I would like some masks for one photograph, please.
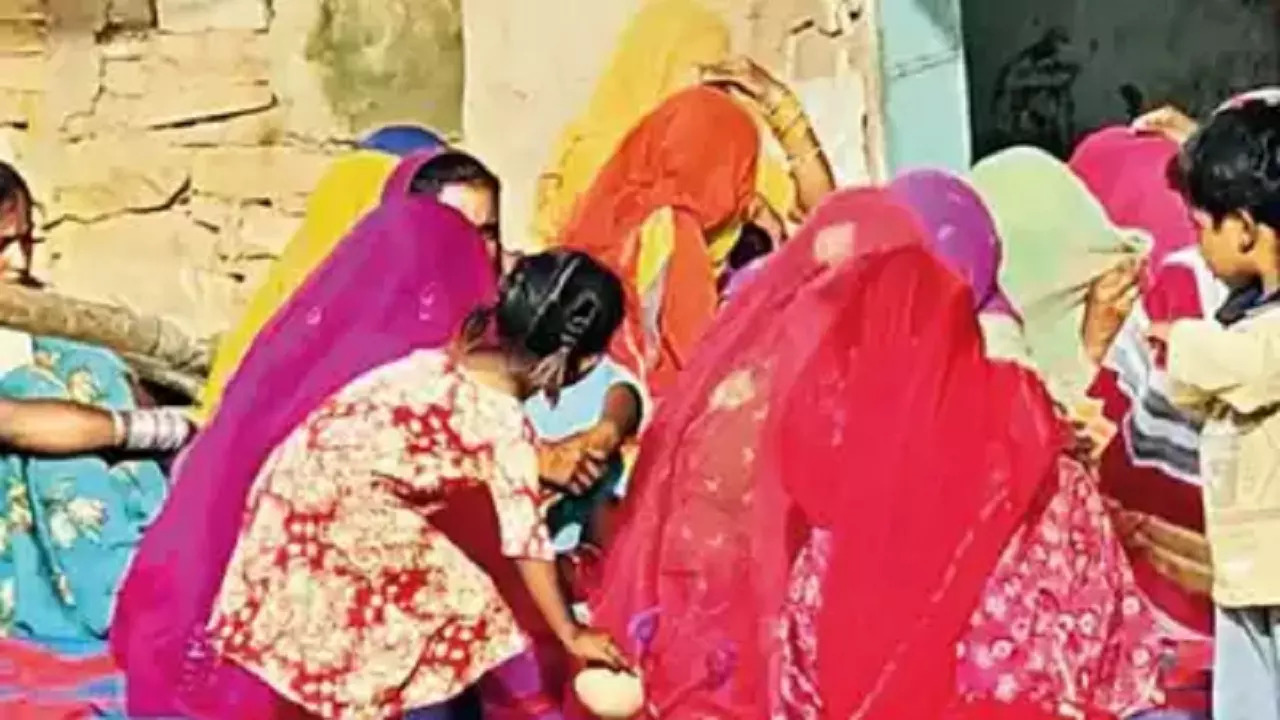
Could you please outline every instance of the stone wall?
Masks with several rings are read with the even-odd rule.
[[[366,128],[397,121],[419,122],[456,135],[460,129],[462,82],[461,25],[455,0],[0,0],[0,153],[16,163],[34,187],[46,240],[37,257],[36,275],[61,291],[167,316],[201,336],[224,327],[297,225],[307,194],[332,156]]]
[[[329,160],[366,128],[396,121],[419,122],[461,138],[499,172],[505,181],[504,231],[514,244],[524,239],[534,183],[562,126],[583,107],[618,34],[642,0],[0,0],[0,156],[15,160],[34,185],[46,236],[35,273],[62,292],[167,316],[197,335],[219,331],[231,320],[297,225],[308,193]],[[868,171],[865,93],[867,27],[848,34],[834,16],[871,0],[703,0],[727,18],[736,46],[793,83],[809,107],[847,182],[863,179]]]

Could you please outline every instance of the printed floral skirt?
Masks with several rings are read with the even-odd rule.
[[[957,649],[957,695],[963,705],[1036,707],[1047,715],[1069,718],[1126,717],[1160,705],[1163,699],[1159,689],[1161,642],[1155,618],[1140,593],[1093,476],[1071,458],[1059,460],[1059,487],[1037,519],[1013,537],[990,578]],[[783,672],[772,706],[777,720],[817,720],[822,714],[816,679],[817,616],[822,604],[821,581],[830,558],[830,535],[817,529],[795,561],[784,616]]]

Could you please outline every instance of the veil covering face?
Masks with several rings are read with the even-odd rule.
[[[817,210],[799,234],[764,265],[710,328],[646,434],[622,531],[610,552],[593,609],[602,626],[630,641],[653,705],[664,718],[766,717],[778,670],[778,622],[792,557],[804,531],[816,526],[832,532],[836,549],[822,587],[826,609],[819,619],[819,687],[828,716],[879,719],[941,716],[955,699],[955,645],[1009,537],[1032,510],[1033,499],[1049,480],[1064,434],[1043,385],[1026,369],[985,359],[970,288],[930,253],[917,219],[883,190],[837,192]]]
[[[441,347],[451,339],[469,312],[496,299],[496,279],[477,230],[454,210],[424,197],[404,197],[378,206],[346,236],[259,333],[228,386],[219,411],[187,449],[174,470],[174,488],[164,508],[143,539],[119,595],[111,635],[112,652],[127,675],[130,713],[143,716],[274,717],[274,693],[242,670],[216,661],[205,632],[209,611],[238,537],[248,492],[275,447],[324,400],[363,373],[421,348]]]
[[[656,396],[668,389],[717,312],[719,302],[716,279],[717,261],[709,241],[714,232],[744,219],[754,197],[760,142],[750,113],[723,91],[701,85],[670,96],[631,130],[599,173],[554,244],[590,254],[620,277],[626,290],[627,318],[610,345],[610,355],[643,380]]]
[[[998,280],[1024,322],[1024,330],[1031,357],[1057,399],[1072,409],[1084,401],[1097,369],[1086,355],[1080,335],[1087,296],[1092,283],[1121,264],[1140,261],[1151,247],[1145,232],[1116,227],[1086,184],[1065,164],[1036,147],[1016,146],[982,159],[971,171],[969,179],[993,216],[1004,251]]]

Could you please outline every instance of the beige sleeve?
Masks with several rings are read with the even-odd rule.
[[[1193,411],[1211,399],[1222,401],[1240,413],[1251,413],[1280,401],[1280,322],[1270,319],[1225,329],[1212,320],[1179,320],[1172,325],[1168,341],[1169,354],[1168,373],[1173,385],[1171,401]]]

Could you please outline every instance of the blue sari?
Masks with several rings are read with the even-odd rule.
[[[55,459],[0,452],[0,636],[28,641],[51,648],[78,648],[82,654],[104,649],[117,586],[145,528],[158,512],[168,490],[164,471],[155,461],[113,461],[92,455]],[[0,396],[8,398],[44,398],[72,400],[114,409],[132,409],[136,404],[123,361],[106,350],[60,339],[38,338],[33,341],[34,361],[0,376]]]

